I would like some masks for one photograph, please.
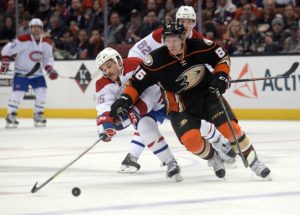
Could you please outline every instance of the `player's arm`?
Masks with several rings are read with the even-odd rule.
[[[100,138],[107,142],[111,140],[111,139],[116,133],[116,123],[113,118],[109,116],[110,108],[112,104],[117,98],[116,92],[117,90],[117,86],[110,80],[108,78],[102,77],[96,83],[96,100],[97,104],[96,105],[97,115],[96,122],[98,130],[98,134]]]
[[[10,60],[11,56],[16,54],[20,52],[22,48],[22,43],[17,39],[13,40],[15,41],[10,42],[4,46],[2,50],[1,51],[1,56],[2,58],[0,72],[1,73],[5,74],[8,70],[9,68]]]
[[[45,43],[44,50],[45,57],[43,59],[42,64],[44,65],[44,69],[45,69],[48,75],[49,79],[54,80],[58,78],[58,73],[53,67],[54,59],[53,54],[53,50],[52,43],[49,38],[44,38],[43,41]]]
[[[210,51],[207,54],[208,63],[214,68],[213,72],[214,76],[214,78],[211,83],[209,89],[212,92],[216,92],[217,89],[222,95],[225,92],[228,87],[229,83],[230,65],[231,64],[229,55],[228,54],[222,47],[215,43],[213,43],[212,42]],[[206,40],[204,39],[204,41],[208,41]]]
[[[120,98],[115,101],[111,107],[111,110],[110,115],[115,118],[120,115],[126,115],[133,104],[134,104],[138,101],[139,97],[143,92],[145,89],[152,85],[156,83],[156,81],[150,71],[148,71],[146,66],[142,63],[141,65],[136,71],[131,79],[127,82],[126,87],[123,93]]]

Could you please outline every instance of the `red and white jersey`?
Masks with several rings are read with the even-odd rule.
[[[141,59],[142,59],[152,51],[162,46],[163,46],[162,39],[163,28],[158,28],[158,29],[154,31],[150,34],[136,43],[129,51],[128,57],[137,57]],[[193,30],[189,38],[203,38],[203,35],[193,29]]]
[[[44,68],[48,67],[52,67],[54,61],[53,54],[53,50],[52,45],[50,39],[46,38],[41,38],[38,42],[29,34],[20,36],[12,42],[9,43],[4,46],[0,54],[4,57],[10,57],[16,54],[15,65],[15,73],[25,75],[29,73],[38,61],[42,64]],[[39,76],[43,75],[42,71],[42,67],[31,76]]]
[[[122,72],[120,76],[120,81],[114,82],[108,78],[103,76],[96,82],[96,99],[97,103],[96,108],[98,116],[110,111],[112,105],[115,100],[119,98],[123,91],[125,87],[125,83],[130,79],[135,71],[139,67],[141,60],[138,58],[133,58],[129,58],[123,59],[123,68]],[[133,109],[138,113],[142,115],[151,111],[152,110],[156,111],[161,109],[164,107],[163,100],[160,93],[157,93],[160,89],[158,85],[154,85],[147,88],[141,95],[138,102],[134,105]]]

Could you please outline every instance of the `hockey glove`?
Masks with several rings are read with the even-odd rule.
[[[228,87],[229,81],[228,76],[225,72],[222,72],[215,74],[214,78],[211,82],[209,87],[209,91],[212,93],[216,93],[216,91],[219,91],[221,95],[222,94],[225,93],[225,92]]]
[[[124,115],[128,115],[130,107],[132,106],[132,101],[130,97],[126,94],[122,94],[121,97],[114,102],[111,107],[110,116],[114,118],[114,119],[118,119],[118,116]]]
[[[1,74],[4,74],[8,71],[10,62],[10,58],[8,57],[3,56],[2,59],[2,61],[0,71]]]
[[[56,70],[52,69],[51,69],[49,70],[48,71],[48,77],[52,80],[54,80],[58,78],[58,74]]]
[[[134,112],[130,111],[129,112],[129,113],[125,115],[120,115],[116,121],[116,130],[120,130],[124,129],[130,125],[132,124],[134,127],[135,129],[139,118]]]
[[[105,115],[101,115],[96,118],[96,122],[98,127],[98,134],[102,141],[107,142],[111,141],[111,138],[116,134],[115,127],[113,120],[113,118],[109,116],[104,114]]]

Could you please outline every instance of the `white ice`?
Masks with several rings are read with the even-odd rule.
[[[48,184],[33,195],[30,190],[37,181],[39,186],[48,179],[56,172],[79,155],[97,140],[95,120],[48,119],[48,126],[44,128],[34,128],[32,119],[20,119],[20,125],[18,129],[4,129],[4,120],[0,119],[0,215],[16,214],[31,215],[98,214],[116,214],[145,215],[156,214],[169,215],[198,214],[207,215],[211,214],[220,215],[280,215],[284,214],[293,215],[300,215],[300,121],[239,121],[254,145],[261,160],[269,166],[272,172],[273,181],[264,180],[254,175],[249,168],[245,168],[239,158],[237,162],[237,168],[227,170],[225,180],[218,179],[206,162],[186,151],[177,140],[168,121],[160,127],[182,169],[184,181],[177,183],[165,177],[165,167],[160,167],[160,163],[156,157],[146,150],[142,155],[139,162],[142,166],[140,172],[131,175],[116,173],[128,151],[132,129],[119,132],[112,142],[98,144],[69,168],[56,177]],[[79,187],[81,191],[81,196],[75,197],[71,194],[72,187]]]

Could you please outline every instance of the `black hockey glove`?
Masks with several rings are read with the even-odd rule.
[[[221,94],[225,93],[226,90],[228,86],[229,81],[228,76],[225,72],[220,72],[215,75],[213,80],[211,82],[209,87],[209,91],[212,93],[216,93],[217,89]]]
[[[110,116],[116,119],[120,116],[123,115],[128,115],[130,108],[132,104],[132,100],[131,99],[128,95],[124,94],[122,94],[119,99],[118,99],[113,103],[111,107]]]

